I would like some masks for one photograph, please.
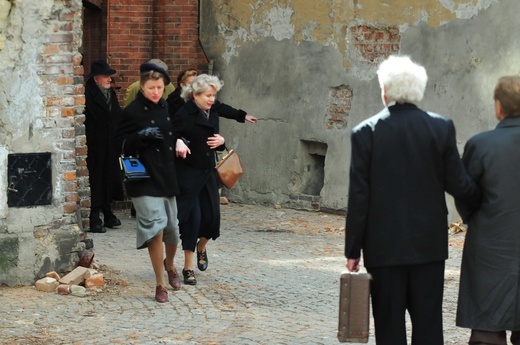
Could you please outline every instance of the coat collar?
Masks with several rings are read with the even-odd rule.
[[[515,127],[520,127],[520,117],[509,117],[511,118],[506,118],[501,121],[497,124],[496,128]]]
[[[106,107],[108,110],[108,104],[107,106],[106,98],[103,94],[101,90],[95,82],[93,78],[89,78],[86,84],[86,90],[90,90],[89,91],[92,96],[92,99],[103,107]],[[115,91],[111,88],[110,87],[109,91],[111,94],[111,102],[113,102],[116,96]]]
[[[167,104],[164,98],[160,98],[159,102],[155,103],[146,98],[140,89],[137,93],[136,98],[146,107],[150,109],[156,108],[161,107],[159,108],[164,108]]]
[[[396,110],[409,109],[417,109],[418,107],[417,105],[410,103],[395,103],[391,105],[388,108],[391,112]]]
[[[209,120],[206,119],[201,109],[191,100],[186,102],[186,106],[189,113],[191,115],[195,117],[195,123],[202,126],[209,127],[215,127],[218,123],[218,115],[215,111],[210,111],[210,115]]]

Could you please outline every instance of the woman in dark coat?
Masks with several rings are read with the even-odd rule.
[[[182,90],[193,82],[198,73],[196,70],[190,69],[182,71],[178,76],[177,81],[177,88],[168,96],[167,101],[170,115],[172,116],[185,104],[185,100],[181,96]],[[248,122],[253,123],[257,123],[257,118],[252,115],[247,114],[247,112],[241,109],[237,109],[216,100],[212,106],[212,111],[218,114],[218,116],[229,119],[233,119],[241,123]]]
[[[520,77],[501,77],[494,91],[496,116],[499,122],[495,129],[475,135],[467,143],[464,150],[463,160],[468,173],[482,190],[482,199],[480,207],[475,210],[461,200],[456,200],[457,209],[468,225],[464,246],[461,271],[456,324],[460,327],[470,328],[472,332],[469,344],[506,344],[506,331],[512,331],[511,340],[512,344],[520,344],[520,161]]]
[[[168,296],[165,286],[163,267],[167,270],[170,285],[175,290],[180,288],[180,279],[173,263],[179,240],[176,198],[179,192],[175,176],[175,161],[174,152],[176,139],[173,132],[172,122],[169,116],[166,103],[162,96],[165,85],[169,83],[169,78],[165,70],[151,63],[141,64],[141,90],[137,95],[136,99],[125,108],[122,117],[117,136],[118,147],[127,155],[138,156],[150,175],[149,179],[125,183],[127,193],[131,198],[136,210],[137,228],[137,249],[148,248],[150,257],[156,278],[156,302],[168,302]],[[163,257],[166,250],[166,258]]]
[[[183,273],[185,284],[193,285],[197,283],[193,269],[193,257],[196,249],[198,267],[202,272],[207,268],[208,262],[206,250],[206,245],[209,239],[215,240],[219,237],[220,221],[219,186],[215,170],[215,150],[223,150],[225,140],[219,133],[219,116],[211,108],[215,101],[216,93],[221,89],[222,83],[217,77],[203,74],[196,77],[192,84],[185,88],[182,95],[187,103],[173,116],[173,125],[177,137],[182,137],[185,141],[177,140],[176,151],[177,158],[176,163],[177,180],[180,188],[180,194],[177,200],[179,225],[185,258]]]
[[[117,156],[114,144],[114,138],[121,113],[121,108],[118,102],[116,92],[110,87],[111,75],[117,72],[103,60],[97,60],[92,63],[91,71],[85,87],[85,97],[86,101],[85,112],[85,124],[88,150],[87,161],[91,194],[90,232],[106,232],[103,226],[111,228],[122,224],[113,213],[111,209],[111,201],[123,199],[123,192]],[[102,223],[100,216],[102,211],[104,218]]]

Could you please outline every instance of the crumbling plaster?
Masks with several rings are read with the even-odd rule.
[[[82,6],[81,0],[41,0],[35,1],[11,0],[12,5],[3,30],[6,39],[0,53],[0,242],[0,284],[17,285],[32,284],[36,276],[42,274],[44,268],[56,270],[74,267],[77,257],[76,251],[84,244],[80,243],[81,233],[76,223],[75,214],[64,214],[62,204],[65,198],[61,189],[63,185],[62,171],[75,171],[74,158],[64,157],[70,154],[70,147],[62,149],[61,145],[67,141],[63,134],[64,129],[74,129],[74,117],[62,117],[60,106],[75,106],[74,99],[70,97],[59,97],[61,103],[51,107],[46,101],[54,95],[62,96],[63,89],[67,94],[73,94],[73,89],[66,90],[66,86],[51,85],[47,75],[72,75],[71,51],[81,43],[81,32],[71,30],[75,42],[60,45],[64,50],[44,55],[46,48],[63,28],[61,27],[70,13],[78,13]],[[52,174],[53,197],[52,205],[32,207],[7,207],[8,155],[14,153],[30,153],[34,152],[51,152],[53,165]],[[70,27],[81,28],[81,16],[70,17]],[[73,146],[75,138],[69,138]]]
[[[322,208],[342,210],[346,208],[350,154],[350,128],[381,109],[380,92],[374,73],[380,60],[368,61],[356,49],[349,29],[353,27],[368,28],[398,28],[400,37],[399,52],[425,65],[430,77],[422,107],[442,114],[455,120],[460,151],[469,137],[481,131],[493,128],[497,124],[492,115],[492,90],[498,77],[505,74],[518,74],[520,57],[516,13],[520,12],[520,2],[513,0],[427,0],[418,2],[410,0],[380,1],[363,0],[351,1],[266,1],[206,0],[202,2],[201,40],[208,57],[214,61],[214,69],[226,82],[219,95],[220,100],[259,116],[259,124],[251,126],[222,121],[222,132],[229,144],[243,155],[247,171],[237,187],[226,193],[235,201],[288,204],[289,195],[298,191],[299,170],[302,140],[326,144],[324,187],[320,194]],[[341,86],[348,86],[352,91],[351,109],[346,116],[348,123],[344,128],[326,129],[324,125],[328,104],[328,91]],[[450,205],[451,216],[457,216],[454,207]]]
[[[423,22],[432,27],[436,27],[457,19],[469,19],[498,0],[426,0],[421,2],[406,0],[383,1],[363,0],[340,1],[334,0],[312,1],[296,1],[292,0],[278,1],[238,1],[216,0],[211,5],[215,10],[215,21],[218,25],[219,38],[224,41],[225,50],[221,57],[228,62],[232,57],[237,55],[242,46],[270,37],[277,40],[290,39],[298,44],[304,41],[309,41],[336,47],[345,55],[345,66],[349,65],[345,39],[347,27],[355,23],[369,23],[373,25],[397,25],[403,30],[410,26]]]

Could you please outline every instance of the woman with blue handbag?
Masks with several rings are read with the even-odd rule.
[[[155,300],[162,303],[168,301],[168,296],[163,269],[167,271],[169,284],[175,291],[181,287],[180,279],[174,265],[174,258],[180,238],[178,226],[176,197],[180,192],[176,181],[174,156],[176,139],[173,134],[173,129],[166,102],[162,97],[165,85],[170,84],[170,79],[165,70],[158,66],[150,63],[145,63],[140,66],[141,78],[140,83],[141,89],[135,100],[124,109],[119,127],[117,138],[118,148],[123,151],[121,155],[137,157],[146,169],[150,178],[141,179],[133,181],[128,179],[125,183],[126,191],[136,209],[137,231],[136,249],[147,248],[156,278]]]

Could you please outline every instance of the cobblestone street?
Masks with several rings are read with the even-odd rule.
[[[95,259],[105,277],[105,287],[84,298],[40,292],[33,287],[0,288],[0,344],[225,344],[339,344],[336,335],[338,315],[339,276],[344,269],[343,242],[344,216],[251,205],[230,204],[222,206],[221,238],[208,244],[209,268],[204,272],[195,271],[199,284],[195,286],[184,286],[178,291],[169,290],[169,302],[162,304],[154,302],[155,281],[147,251],[135,249],[134,219],[130,218],[129,211],[117,213],[124,225],[117,229],[108,229],[107,234],[88,234],[94,241]],[[445,299],[445,344],[465,344],[469,331],[455,327],[454,323],[461,249],[463,234],[450,235],[450,258],[447,263]],[[177,253],[176,264],[178,270],[182,270],[183,254],[181,250]],[[375,344],[372,330],[369,344]]]

